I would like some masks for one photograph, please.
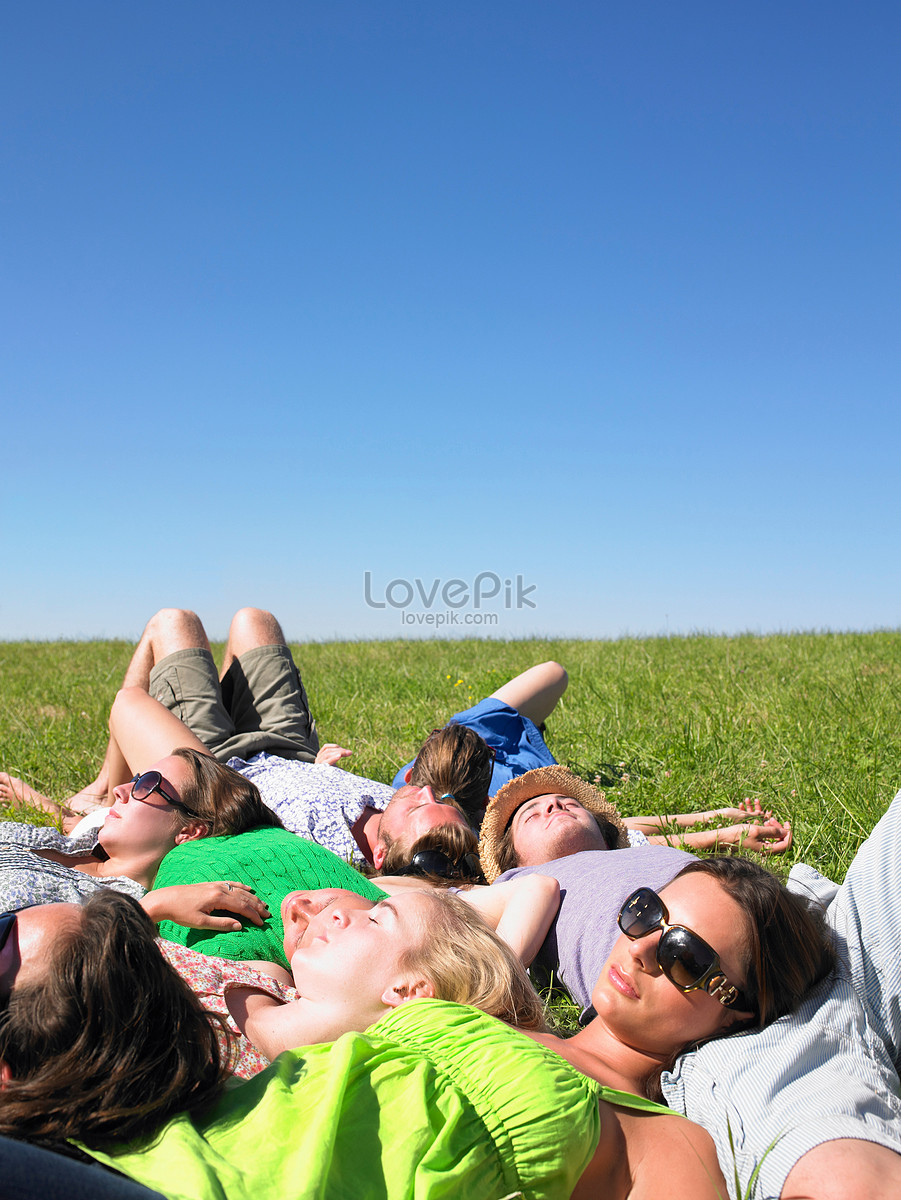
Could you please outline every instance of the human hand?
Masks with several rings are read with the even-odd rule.
[[[258,898],[248,886],[235,881],[216,881],[165,887],[147,893],[141,903],[156,925],[165,919],[190,928],[219,930],[225,932],[242,930],[242,921],[226,915],[214,915],[224,910],[260,927],[270,915],[267,905]]]
[[[792,830],[789,822],[781,822],[774,818],[768,818],[765,822],[730,826],[718,832],[718,839],[721,844],[732,844],[737,848],[753,850],[765,854],[783,853],[790,848],[792,841]]]
[[[762,808],[759,799],[744,798],[737,807],[725,807],[714,810],[708,815],[708,820],[723,819],[736,823],[746,822],[749,817],[753,819],[759,818],[767,820],[773,817],[773,812]]]
[[[334,743],[330,743],[321,747],[315,758],[315,764],[337,765],[340,759],[351,756],[353,752]]]

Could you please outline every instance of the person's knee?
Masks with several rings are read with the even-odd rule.
[[[560,696],[566,690],[569,680],[567,671],[562,665],[552,660],[539,664],[538,670],[542,672],[542,686],[546,688],[553,688]]]
[[[203,626],[198,615],[190,610],[170,608],[158,610],[145,629],[142,641],[149,651],[153,664],[159,663],[163,659],[174,652],[191,648],[209,649],[209,643]]]
[[[111,707],[108,721],[111,732],[116,721],[127,717],[137,704],[147,699],[147,692],[142,688],[135,686],[124,686],[118,690]]]
[[[810,1196],[820,1200],[895,1200],[901,1193],[901,1154],[876,1143],[854,1139],[838,1139],[821,1144],[803,1156],[791,1171],[781,1192],[781,1200],[807,1200]]]
[[[231,627],[242,629],[248,626],[255,626],[261,624],[279,624],[272,613],[266,610],[250,606],[246,606],[236,611],[231,622]]]
[[[196,613],[191,610],[175,608],[163,608],[155,613],[147,623],[147,629],[168,629],[189,624],[200,623],[200,619]]]
[[[251,646],[284,643],[284,637],[279,623],[271,612],[256,607],[246,607],[237,611],[232,619],[229,631],[229,643],[247,648]]]

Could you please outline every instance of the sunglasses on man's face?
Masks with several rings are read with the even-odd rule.
[[[0,914],[0,953],[3,950],[16,924],[18,914],[17,910]],[[5,1010],[9,999],[9,995],[2,995],[0,998],[0,1012]]]
[[[163,778],[157,770],[152,770],[137,775],[132,779],[131,798],[140,802],[149,803],[149,798],[154,792],[159,794],[166,802],[190,817],[198,819],[199,815],[178,799],[170,794],[161,786]]]
[[[481,866],[475,855],[467,854],[456,861],[439,849],[429,849],[417,852],[406,866],[395,872],[399,876],[416,876],[435,875],[441,878],[454,879],[463,879],[482,878]]]
[[[669,923],[669,913],[662,899],[651,888],[643,887],[633,892],[624,903],[618,918],[619,927],[629,940],[636,940],[662,929],[656,949],[656,961],[661,970],[673,985],[685,993],[700,989],[715,997],[722,1005],[750,1012],[754,1009],[740,989],[730,983],[721,969],[719,957],[712,947],[698,935],[683,925]]]
[[[18,912],[15,911],[0,913],[0,952],[3,949],[16,923]]]

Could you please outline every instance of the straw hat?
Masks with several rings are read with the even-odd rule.
[[[502,871],[498,860],[499,844],[517,809],[526,802],[538,796],[549,794],[562,795],[576,800],[588,811],[612,824],[619,834],[616,848],[628,848],[629,842],[627,830],[615,806],[606,800],[596,789],[563,766],[553,765],[532,770],[507,782],[489,802],[481,827],[479,853],[484,873],[490,884]]]

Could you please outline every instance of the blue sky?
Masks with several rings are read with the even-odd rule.
[[[233,610],[248,603],[274,610],[292,640],[475,633],[501,637],[897,627],[901,574],[898,527],[899,363],[899,5],[799,1],[748,5],[556,3],[244,2],[32,3],[0,15],[0,314],[4,447],[0,486],[0,638],[133,637],[160,606],[193,607],[220,637]],[[516,577],[534,606],[515,607]]]

